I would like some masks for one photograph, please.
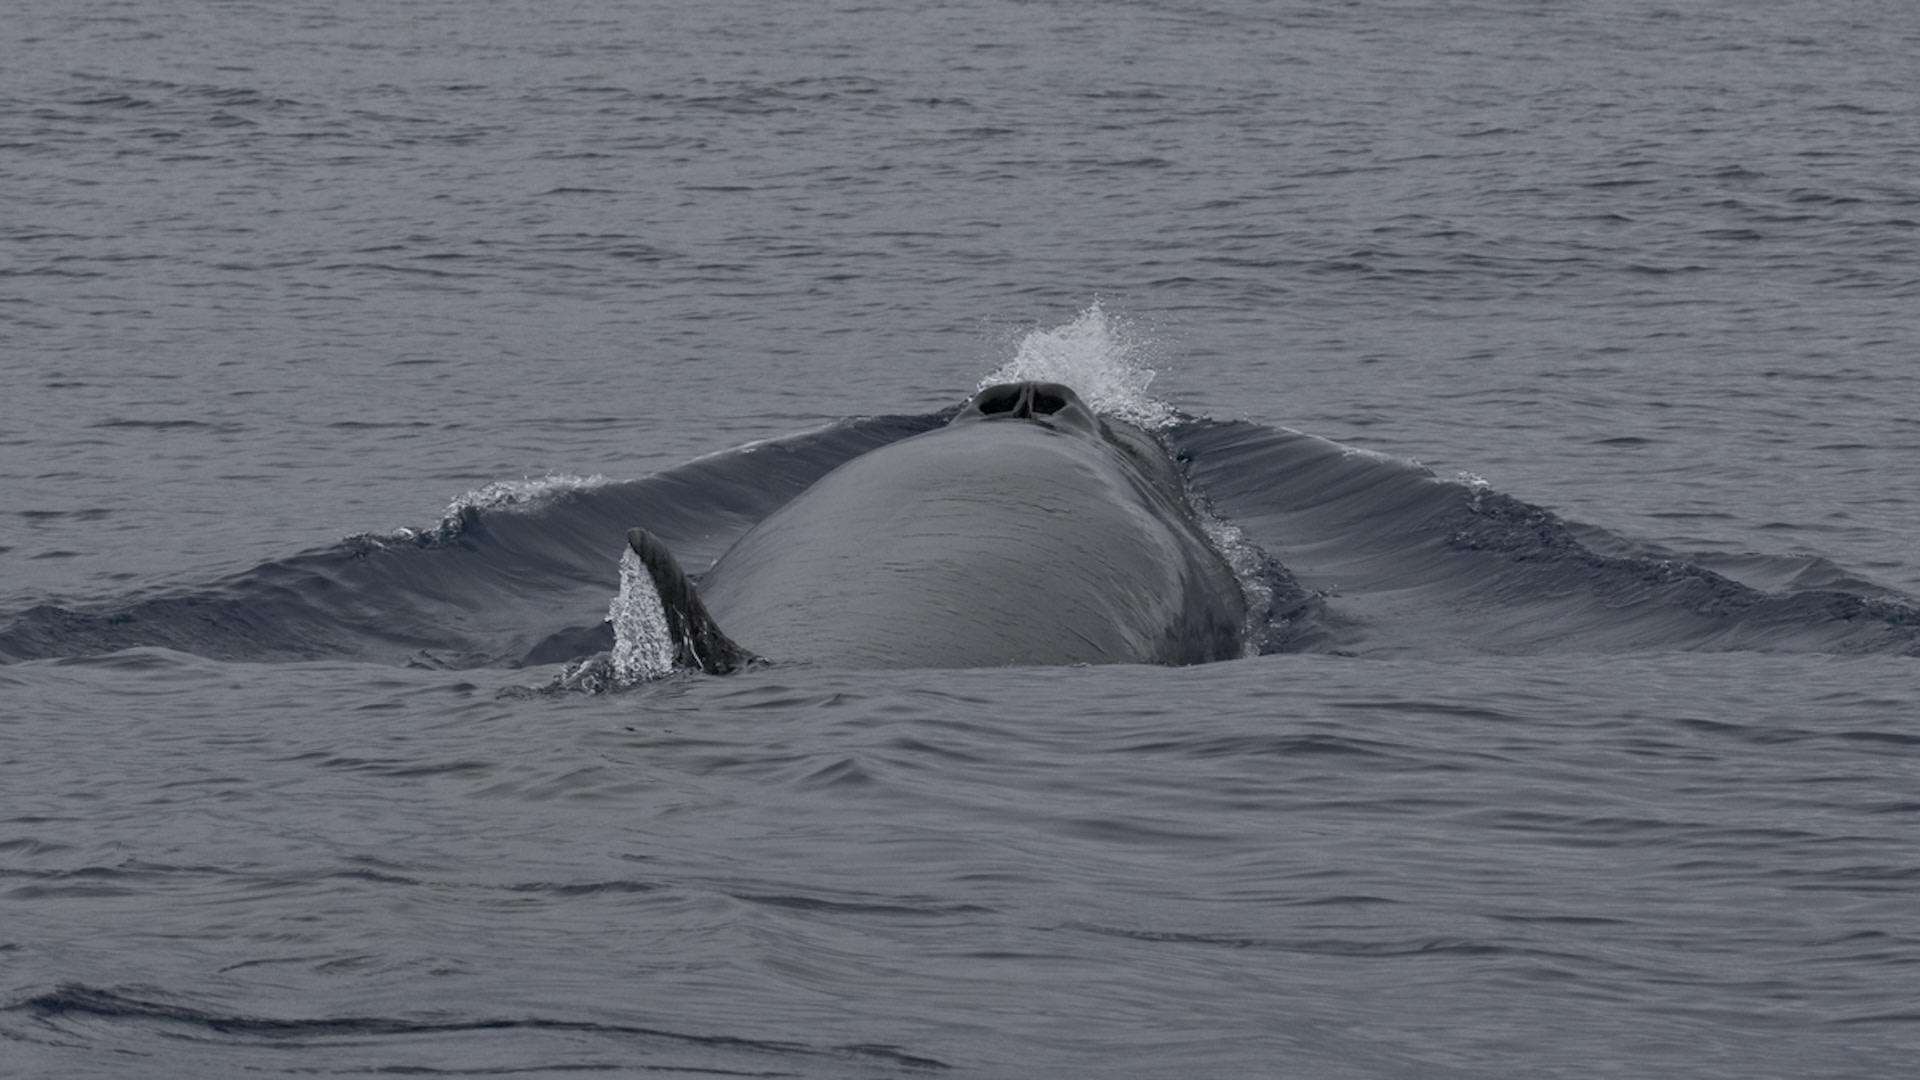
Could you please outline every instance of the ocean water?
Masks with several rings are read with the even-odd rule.
[[[0,56],[0,1076],[455,1075],[1578,1077],[1905,1077],[1920,1054],[1920,469],[1920,10],[1897,3],[1180,3],[787,4],[77,3],[7,12]],[[678,674],[605,694],[548,690],[569,663],[614,645],[624,530],[644,524],[696,569],[836,464],[934,426],[977,385],[1005,377],[1059,377],[1108,412],[1155,425],[1260,600],[1253,656],[1206,666],[851,672],[778,665],[727,679]]]

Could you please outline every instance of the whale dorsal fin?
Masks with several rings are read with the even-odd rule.
[[[662,602],[675,650],[675,664],[684,667],[696,667],[710,674],[729,674],[762,658],[733,642],[718,626],[701,601],[694,586],[664,543],[644,528],[633,528],[627,534],[628,543],[648,570]]]

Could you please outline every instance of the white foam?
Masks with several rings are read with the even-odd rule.
[[[1246,601],[1247,625],[1243,634],[1245,657],[1258,656],[1260,649],[1260,634],[1256,632],[1263,624],[1273,604],[1273,593],[1262,572],[1260,552],[1239,527],[1217,518],[1205,507],[1194,506],[1196,518],[1210,541],[1239,581]]]
[[[457,497],[449,503],[436,526],[422,530],[403,526],[384,536],[368,535],[358,539],[381,544],[390,542],[413,543],[423,540],[447,541],[461,534],[466,524],[483,511],[522,511],[532,509],[552,497],[569,492],[587,490],[613,483],[609,478],[598,474],[586,477],[570,474],[551,474],[546,477],[496,481]]]
[[[600,474],[586,477],[569,474],[551,474],[545,477],[516,480],[495,481],[458,497],[449,504],[443,516],[446,521],[457,521],[471,511],[494,510],[528,507],[557,494],[600,487],[613,482]]]
[[[1360,458],[1372,462],[1410,465],[1416,468],[1425,468],[1417,460],[1397,457],[1382,451],[1336,442],[1343,458]]]
[[[1483,497],[1493,489],[1491,483],[1478,475],[1465,471],[1459,471],[1456,476],[1454,482],[1467,489],[1470,494],[1470,508],[1477,513],[1483,510]]]
[[[1028,332],[1017,346],[1015,356],[982,380],[976,390],[1001,383],[1030,380],[1056,382],[1070,386],[1095,412],[1123,419],[1149,429],[1165,428],[1175,420],[1174,410],[1147,391],[1157,372],[1148,364],[1158,347],[1154,339],[1133,321],[1109,315],[1097,300],[1068,325]]]
[[[616,639],[610,654],[615,686],[627,686],[664,676],[673,670],[674,649],[662,602],[649,574],[636,553],[629,549],[623,554],[620,565],[621,590],[610,602],[607,619],[613,626]]]

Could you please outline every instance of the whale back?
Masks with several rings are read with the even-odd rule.
[[[1183,501],[1164,492],[1164,478],[1147,476],[1136,462],[1140,449],[1110,442],[1105,432],[1063,431],[1024,421],[958,424],[886,446],[845,464],[745,535],[711,570],[699,589],[715,619],[740,644],[771,659],[860,668],[969,667],[1133,662],[1187,664],[1240,656],[1246,606],[1237,580],[1200,531]]]

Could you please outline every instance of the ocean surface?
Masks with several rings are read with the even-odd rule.
[[[1508,1077],[1908,1077],[1920,1055],[1920,71],[1920,8],[1903,0],[1658,2],[612,3],[73,0],[0,15],[0,1076]],[[1257,602],[1248,657],[1210,665],[857,672],[777,664],[725,679],[683,673],[595,693],[555,688],[574,662],[615,646],[625,529],[651,528],[694,570],[840,462],[938,425],[980,384],[1024,376],[1065,380],[1101,410],[1155,427]]]

